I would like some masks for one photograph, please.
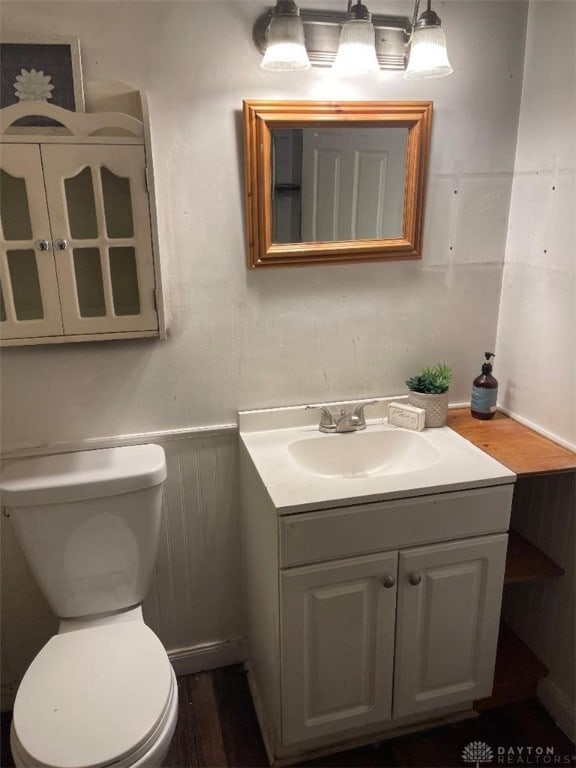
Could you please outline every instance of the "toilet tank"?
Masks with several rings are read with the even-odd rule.
[[[162,495],[166,472],[165,454],[161,446],[150,444],[78,452],[18,460],[9,463],[3,468],[0,483],[3,507],[7,509],[27,560],[53,612],[60,617],[80,617],[124,609],[141,603],[148,589],[156,558],[162,507]]]

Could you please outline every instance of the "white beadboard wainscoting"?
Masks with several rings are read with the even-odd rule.
[[[576,646],[575,619],[576,591],[575,525],[576,515],[576,472],[564,474],[559,473],[546,476],[519,478],[515,487],[511,526],[551,558],[566,571],[563,576],[508,586],[504,589],[503,610],[504,620],[544,663],[549,669],[549,675],[539,683],[538,697],[569,737],[573,739],[576,733],[576,672],[574,662],[574,650]]]
[[[244,657],[243,636],[243,605],[238,507],[237,430],[235,424],[220,427],[182,430],[46,446],[36,451],[21,451],[29,455],[148,442],[160,443],[166,451],[168,471],[164,497],[164,512],[156,568],[144,608],[145,620],[158,635],[166,647],[178,675],[242,661]],[[10,709],[20,680],[33,658],[57,629],[58,624],[35,583],[16,539],[10,519],[2,515],[2,596],[2,710]]]

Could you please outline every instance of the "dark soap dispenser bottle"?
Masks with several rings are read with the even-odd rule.
[[[492,365],[489,359],[495,357],[493,353],[485,352],[485,361],[482,366],[482,373],[473,380],[471,399],[471,413],[473,417],[483,420],[487,420],[492,419],[496,411],[497,396],[498,388],[498,382],[492,374]]]

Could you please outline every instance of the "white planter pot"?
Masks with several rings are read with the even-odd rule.
[[[410,391],[407,398],[410,405],[425,409],[425,427],[441,427],[446,425],[447,419],[449,396],[448,392],[437,394],[428,394]]]

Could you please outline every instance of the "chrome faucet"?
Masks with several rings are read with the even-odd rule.
[[[368,405],[376,404],[378,400],[373,400],[362,403],[355,407],[352,411],[340,410],[339,414],[335,416],[327,406],[306,406],[306,409],[317,410],[321,410],[321,415],[318,428],[320,432],[331,433],[343,433],[361,430],[366,428],[366,424],[364,412],[364,408]]]

